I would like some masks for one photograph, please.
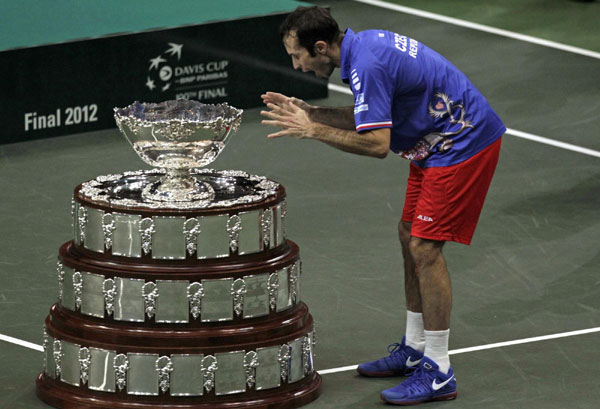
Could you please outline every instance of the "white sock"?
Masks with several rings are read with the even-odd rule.
[[[425,348],[425,339],[423,317],[422,313],[417,313],[407,310],[406,333],[406,344],[412,348],[418,351],[423,352]]]
[[[439,367],[440,371],[447,374],[450,367],[450,363],[448,351],[449,337],[449,328],[448,330],[436,331],[430,331],[426,330],[424,331],[425,341],[425,356],[433,360]]]

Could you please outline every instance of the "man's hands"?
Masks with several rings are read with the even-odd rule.
[[[260,96],[265,104],[266,105],[270,103],[277,105],[286,105],[292,103],[305,111],[310,114],[310,112],[314,107],[302,100],[294,97],[288,97],[282,94],[273,92],[268,92]]]
[[[268,135],[269,138],[274,138],[282,136],[290,136],[300,138],[307,138],[311,136],[311,129],[314,124],[310,119],[308,114],[312,106],[302,100],[277,93],[272,92],[268,92],[261,96],[269,111],[260,111],[262,115],[270,120],[263,120],[262,124],[280,127],[283,130]]]
[[[261,115],[269,119],[262,120],[262,124],[280,127],[281,131],[267,135],[270,139],[282,136],[290,136],[298,138],[308,138],[318,140],[340,150],[351,153],[379,158],[384,158],[389,151],[390,143],[390,128],[380,128],[359,133],[355,130],[353,114],[353,107],[332,108],[316,107],[296,98],[291,98],[279,93],[267,92],[261,96],[269,111],[261,111]]]

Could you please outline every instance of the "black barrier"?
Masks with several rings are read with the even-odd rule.
[[[194,99],[207,103],[227,102],[237,108],[248,108],[262,105],[260,94],[268,90],[277,91],[304,99],[327,97],[327,82],[309,74],[293,70],[278,33],[278,27],[287,13],[257,17],[144,32],[110,36],[0,52],[1,103],[0,112],[0,143],[9,143],[116,127],[112,108],[126,106],[136,100],[143,102],[155,102],[180,98]]]

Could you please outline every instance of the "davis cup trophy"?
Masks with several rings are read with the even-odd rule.
[[[321,380],[314,368],[315,330],[313,320],[299,294],[302,268],[298,246],[286,237],[286,195],[283,186],[264,177],[237,170],[212,170],[203,167],[215,160],[241,124],[242,111],[226,104],[210,105],[185,99],[154,104],[136,102],[124,108],[114,108],[117,125],[141,159],[155,169],[100,176],[75,187],[72,203],[73,239],[60,246],[57,264],[58,300],[51,308],[44,327],[44,369],[37,379],[37,396],[57,408],[175,408],[182,409],[269,408],[295,408],[318,398]]]
[[[158,181],[145,187],[141,197],[147,201],[186,202],[202,200],[208,202],[214,199],[215,193],[210,184],[197,180],[191,176],[189,170],[194,167],[202,167],[214,161],[223,149],[230,135],[238,130],[241,121],[242,111],[224,104],[216,105],[206,105],[195,101],[185,100],[177,100],[154,104],[142,104],[137,102],[122,109],[115,108],[115,118],[120,130],[143,161],[154,167],[165,168],[166,174]]]

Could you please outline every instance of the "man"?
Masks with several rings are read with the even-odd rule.
[[[358,374],[374,377],[402,375],[411,377],[394,388],[382,391],[381,398],[388,403],[406,405],[435,400],[448,400],[457,397],[456,383],[448,355],[449,324],[452,299],[450,281],[442,251],[445,241],[470,244],[499,156],[501,137],[506,129],[482,95],[460,71],[440,55],[413,39],[383,30],[372,30],[356,33],[349,29],[342,33],[326,9],[315,7],[300,7],[283,22],[280,30],[286,51],[291,56],[294,68],[313,72],[320,77],[329,77],[336,67],[341,69],[342,80],[351,86],[355,103],[354,107],[336,108],[316,107],[298,99],[271,92],[261,95],[268,109],[260,113],[267,118],[263,124],[279,127],[280,131],[270,134],[270,138],[285,136],[320,140],[340,150],[384,159],[390,150],[411,161],[403,214],[398,227],[404,261],[407,314],[406,332],[401,342],[388,347],[390,355],[358,366]]]

